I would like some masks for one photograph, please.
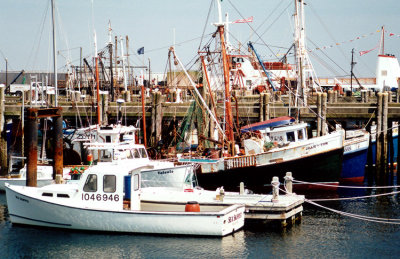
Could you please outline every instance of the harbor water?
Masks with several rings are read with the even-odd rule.
[[[398,258],[400,253],[400,220],[395,220],[389,224],[375,222],[375,218],[361,219],[354,215],[359,215],[379,218],[400,219],[400,198],[398,194],[359,200],[338,200],[326,201],[317,203],[336,210],[335,212],[306,203],[301,222],[285,229],[280,228],[273,225],[252,225],[234,234],[221,238],[127,234],[115,234],[64,230],[14,225],[9,221],[5,194],[0,192],[0,258],[271,258]],[[346,189],[342,191],[335,191],[323,194],[323,198],[331,198],[335,199],[356,196],[377,195],[377,191],[359,189],[352,191]],[[339,212],[355,214],[351,217],[343,215]],[[309,196],[305,196],[309,199],[316,198]]]

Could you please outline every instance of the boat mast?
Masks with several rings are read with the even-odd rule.
[[[96,32],[94,29],[94,39],[95,57],[95,70],[96,84],[96,88],[97,106],[97,124],[100,125],[101,125],[101,121],[100,106],[100,96],[99,81],[99,77],[98,62],[98,58],[97,43],[97,39]]]
[[[109,41],[108,43],[110,63],[110,73],[111,77],[110,88],[112,101],[114,101],[114,83],[113,66],[113,58],[112,53],[113,55],[113,51],[112,34],[111,23],[109,20]]]
[[[55,5],[54,0],[51,0],[52,12],[52,28],[53,46],[53,64],[54,78],[55,96],[55,107],[59,106],[58,105],[58,95],[57,74],[57,64],[56,47],[56,43],[55,24]]]
[[[120,37],[121,52],[122,64],[123,69],[124,85],[124,89],[126,93],[127,90],[127,81],[125,67],[125,60],[123,46],[123,39],[121,35]]]
[[[306,80],[304,68],[305,62],[305,46],[304,11],[304,4],[303,0],[295,0],[295,12],[294,16],[295,30],[295,40],[297,71],[298,71],[297,84],[296,105],[299,106],[298,97],[303,98],[303,106],[307,106],[307,93]]]
[[[383,25],[381,28],[382,33],[381,34],[380,50],[380,53],[377,55],[385,55],[384,52],[384,34],[385,30]]]
[[[224,33],[225,26],[222,20],[221,7],[220,0],[216,0],[217,2],[219,19],[217,24],[213,24],[217,26],[220,37],[222,57],[223,61],[224,80],[225,90],[225,104],[226,108],[225,110],[226,126],[228,146],[229,150],[232,155],[234,154],[234,143],[233,122],[233,118],[231,110],[231,97],[230,90],[229,69],[229,65],[226,50],[226,45]]]

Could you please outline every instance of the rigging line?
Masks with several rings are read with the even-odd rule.
[[[255,29],[258,30],[267,22],[267,21],[271,16],[272,18],[272,16],[278,8],[282,5],[284,1],[278,1],[278,5],[273,9],[269,15],[266,15],[266,17],[262,23]],[[246,41],[247,43],[250,39],[250,36]],[[289,0],[291,1],[293,0]]]
[[[293,182],[307,184],[322,186],[328,187],[339,188],[356,189],[383,189],[396,188],[400,188],[400,186],[345,186],[325,184],[312,182],[307,182],[303,181],[293,180]]]
[[[365,216],[357,214],[349,213],[341,211],[324,206],[314,202],[307,199],[304,201],[312,205],[337,213],[337,214],[346,216],[359,219],[375,222],[379,223],[394,224],[400,224],[400,219],[381,218],[375,217]]]
[[[349,200],[362,199],[378,197],[383,196],[387,196],[396,194],[400,193],[400,191],[394,191],[396,192],[391,192],[382,194],[378,194],[365,196],[360,196],[352,197],[340,198],[322,199],[309,199],[309,200],[314,202],[319,201],[317,202],[330,201],[336,201]]]
[[[268,30],[270,30],[273,25],[277,22],[280,17],[281,19],[281,17],[285,11],[289,8],[292,3],[290,1],[289,3],[284,10],[277,16],[279,17],[276,17],[266,30],[261,34],[261,37],[264,36],[265,32],[266,34]]]
[[[321,49],[322,54],[325,56],[333,63],[339,68],[346,73],[348,73],[340,66],[332,59],[323,51]],[[316,47],[318,47],[318,45],[312,41],[312,40],[307,37],[307,40],[311,43]],[[312,53],[314,53],[313,51]]]
[[[74,48],[69,48],[61,50],[58,50],[58,52],[65,52],[77,49],[80,49],[82,47],[72,47]]]
[[[276,58],[279,58],[276,55],[265,42],[260,36],[249,23],[246,23],[250,28],[258,37],[267,47]],[[239,11],[236,7],[237,6],[234,6],[230,0],[227,1],[230,3],[230,4],[242,18],[242,19],[246,19],[245,18]]]
[[[66,36],[65,30],[63,30],[63,26],[61,16],[58,8],[56,5],[56,11],[58,18],[58,22],[57,24],[59,28],[58,32],[62,32],[61,35],[65,42],[67,49],[69,49],[69,43]],[[71,55],[69,51],[67,53],[67,62],[71,60]]]
[[[282,49],[288,50],[292,48],[290,47],[286,47],[271,45],[268,46],[272,47]],[[260,43],[252,42],[253,46],[254,45],[266,46],[262,43]]]
[[[316,55],[313,53],[311,53],[311,55],[315,60],[316,61],[322,66],[329,71],[335,75],[338,75],[335,77],[339,77],[339,72],[336,70],[331,66],[324,60],[320,57]]]
[[[146,50],[146,53],[162,50],[168,49],[172,46],[170,45],[166,45],[162,47],[161,47],[148,50]],[[194,38],[184,41],[180,42],[175,44],[175,46],[179,46],[179,45],[183,44],[200,39],[203,37],[201,36]],[[204,36],[207,36],[212,35],[214,32],[213,33],[209,33]],[[137,54],[133,54],[133,56],[138,56]],[[133,53],[136,53],[134,50]],[[131,47],[130,48],[132,51]]]
[[[317,18],[328,34],[334,42],[338,42],[333,36],[328,29],[328,27],[324,24],[322,20],[318,14],[314,9],[311,4],[309,0],[307,3],[310,9],[314,14]],[[345,59],[345,60],[349,61],[348,58],[345,54],[340,44],[339,46],[339,50],[341,54],[342,54]],[[347,62],[349,63],[351,62]]]
[[[32,49],[29,56],[28,56],[25,67],[29,67],[27,66],[29,65],[31,58],[36,61],[39,50],[41,39],[43,34],[45,21],[47,16],[47,13],[49,9],[50,1],[49,1],[42,17],[42,18],[38,31],[39,36],[36,39],[35,37],[35,42],[32,46]],[[36,52],[35,51],[35,46],[37,40]],[[33,53],[37,53],[36,54],[35,56]],[[36,57],[32,58],[33,55]]]
[[[323,117],[312,109],[308,104],[306,107],[311,113],[312,113],[318,117],[322,119]],[[289,94],[291,94],[295,97],[298,95],[292,91],[287,85],[286,87],[289,92]],[[326,124],[332,129],[335,129],[335,127],[328,122],[330,121],[326,120]],[[299,100],[304,106],[304,99],[303,101],[300,97]],[[336,184],[335,186],[329,185],[328,186],[332,187],[336,187]],[[277,107],[275,107],[274,111],[274,113],[276,108],[277,110]]]
[[[202,43],[204,36],[205,32],[209,19],[213,4],[214,0],[211,0],[210,3],[210,5],[206,20],[203,30],[200,42],[198,49],[199,51],[202,45]]]

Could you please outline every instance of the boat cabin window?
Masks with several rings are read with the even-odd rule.
[[[131,150],[127,150],[125,151],[126,155],[127,160],[128,159],[132,159],[133,157],[131,152],[129,151]]]
[[[103,191],[106,193],[112,193],[116,191],[116,176],[114,175],[104,175],[103,178]]]
[[[140,189],[140,181],[139,174],[134,174],[133,177],[133,184],[134,182],[133,190],[136,191]]]
[[[96,192],[97,190],[97,175],[93,174],[89,174],[86,180],[85,184],[83,188],[83,191],[88,192]]]
[[[108,162],[112,161],[112,155],[110,151],[108,150],[102,150],[101,153],[99,160],[100,161],[104,162]]]
[[[147,154],[145,149],[144,148],[140,148],[139,151],[142,158],[147,158]]]
[[[140,158],[140,155],[138,150],[136,149],[132,149],[133,157],[136,158]]]
[[[303,140],[304,139],[303,130],[301,129],[302,130],[298,130],[298,140]]]
[[[288,132],[286,133],[287,141],[290,142],[294,142],[295,140],[295,136],[294,132]]]
[[[107,143],[111,143],[111,136],[106,136],[105,142]]]

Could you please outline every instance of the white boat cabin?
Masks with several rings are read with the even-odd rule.
[[[307,132],[307,123],[297,123],[299,124],[286,125],[273,128],[267,128],[263,130],[259,130],[263,135],[265,141],[268,141],[282,143],[288,143],[293,142],[304,141],[308,139]]]
[[[124,161],[130,161],[134,160],[137,162],[149,162],[150,160],[146,150],[144,146],[139,144],[134,144],[127,142],[120,143],[90,143],[84,144],[88,150],[97,155],[95,157],[94,164],[103,162]]]
[[[70,181],[69,184],[61,185],[51,185],[37,189],[39,196],[48,201],[54,201],[65,204],[76,204],[80,207],[95,209],[122,210],[124,197],[126,192],[130,193],[129,210],[140,210],[140,201],[139,197],[140,187],[140,171],[144,167],[131,170],[124,169],[124,166],[108,165],[100,165],[91,167],[82,174],[81,179]],[[129,190],[125,190],[126,186],[129,186]]]
[[[258,138],[253,138],[244,140],[243,143],[245,154],[248,155],[259,154],[272,148],[288,146],[292,143],[298,144],[308,140],[307,129],[307,123],[303,123],[288,124],[280,126],[274,127],[269,127],[264,129],[260,129],[261,136]]]

